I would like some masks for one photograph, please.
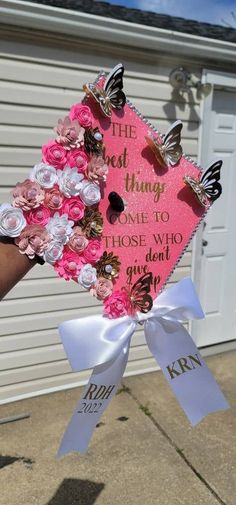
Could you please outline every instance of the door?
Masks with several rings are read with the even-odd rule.
[[[197,323],[194,327],[196,334],[196,341],[198,346],[205,346],[236,339],[236,89],[216,86],[215,85],[211,96],[207,100],[205,113],[203,117],[202,136],[202,155],[201,164],[205,167],[212,161],[223,159],[223,166],[221,170],[222,194],[219,200],[214,203],[208,214],[203,227],[202,244],[198,247],[201,258],[200,264],[200,272],[194,272],[199,275],[199,295],[206,316],[205,320]],[[233,83],[236,86],[236,75]]]

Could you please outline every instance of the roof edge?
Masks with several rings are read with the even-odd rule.
[[[195,35],[132,23],[112,18],[108,18],[96,15],[61,8],[57,8],[40,4],[15,0],[0,0],[0,4],[1,24],[40,30],[52,33],[63,34],[85,39],[105,42],[110,41],[123,46],[126,45],[130,48],[139,48],[143,50],[152,50],[166,54],[196,57],[205,61],[215,59],[225,62],[236,62],[236,52],[234,43],[222,41],[218,39],[206,38]]]

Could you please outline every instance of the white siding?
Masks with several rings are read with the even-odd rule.
[[[40,159],[41,145],[51,137],[53,138],[52,129],[59,117],[63,117],[72,104],[81,100],[83,82],[94,80],[99,68],[104,68],[104,56],[81,50],[75,57],[75,49],[60,51],[52,46],[46,52],[45,45],[41,49],[28,42],[16,44],[4,42],[6,51],[1,60],[1,75],[0,136],[1,140],[0,155],[0,201],[10,201],[9,190],[17,182],[25,179],[31,167]],[[8,295],[0,306],[0,401],[4,402],[25,395],[34,395],[57,388],[73,386],[85,381],[88,376],[88,372],[72,374],[58,337],[57,326],[63,320],[101,312],[101,308],[94,298],[80,289],[75,283],[58,279],[50,266],[36,266]],[[185,153],[197,159],[197,145],[199,106],[195,96],[191,96],[185,103],[172,101],[172,90],[168,82],[168,75],[172,67],[164,64],[155,65],[147,59],[144,65],[135,54],[126,61],[125,51],[114,61],[107,48],[105,70],[110,69],[119,58],[126,64],[125,89],[128,96],[144,116],[148,117],[159,130],[164,132],[170,123],[177,118],[183,120],[183,145]],[[133,338],[127,373],[135,373],[149,370],[156,366],[145,344],[141,328]],[[172,284],[190,273],[191,261],[191,246],[181,260],[171,279]]]

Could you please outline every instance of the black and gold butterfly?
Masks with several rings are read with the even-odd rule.
[[[199,202],[205,207],[209,206],[209,201],[215,201],[220,196],[222,192],[222,188],[220,182],[219,183],[220,177],[220,171],[222,164],[222,160],[218,160],[211,165],[202,175],[199,180],[197,180],[190,176],[185,176],[184,181],[192,190],[196,196]]]
[[[119,109],[123,108],[126,102],[126,97],[123,91],[123,79],[124,67],[121,63],[117,64],[109,74],[105,82],[103,87],[96,84],[88,83],[83,86],[84,90],[87,96],[92,96],[95,101],[99,104],[101,109],[105,116],[111,117],[112,113],[112,108]]]
[[[145,138],[148,144],[151,148],[157,160],[161,166],[165,167],[168,165],[174,166],[178,163],[183,153],[182,148],[180,144],[181,140],[181,131],[183,126],[182,122],[179,120],[171,125],[164,137],[162,142],[157,139],[151,132]]]
[[[150,294],[151,285],[153,280],[153,274],[150,272],[145,274],[137,280],[128,293],[132,307],[133,311],[135,312],[139,311],[143,313],[146,313],[151,310],[152,306],[153,306],[153,302],[152,298]]]

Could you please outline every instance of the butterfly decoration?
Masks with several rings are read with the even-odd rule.
[[[220,182],[219,183],[220,177],[220,171],[222,164],[222,159],[215,162],[208,168],[206,170],[200,178],[199,180],[195,179],[190,176],[185,176],[184,181],[192,190],[196,196],[199,202],[206,208],[209,204],[209,200],[214,202],[220,196],[222,192],[222,188]]]
[[[182,148],[180,144],[181,140],[181,131],[183,126],[182,122],[179,120],[171,125],[164,137],[162,142],[158,139],[151,133],[147,136],[145,138],[148,144],[152,150],[159,164],[163,167],[170,165],[172,166],[176,165],[179,161],[183,153]]]
[[[133,312],[139,311],[143,313],[146,313],[151,310],[152,306],[153,306],[153,302],[152,298],[150,294],[151,285],[153,280],[153,273],[149,272],[140,277],[135,283],[132,287],[130,291],[126,289],[131,303]]]
[[[88,83],[83,86],[83,90],[84,90],[87,96],[91,96],[99,105],[104,115],[110,118],[112,114],[112,108],[119,109],[123,108],[126,102],[126,97],[123,91],[123,80],[124,66],[120,63],[115,66],[109,74],[105,82],[103,87],[99,86],[98,84]]]

